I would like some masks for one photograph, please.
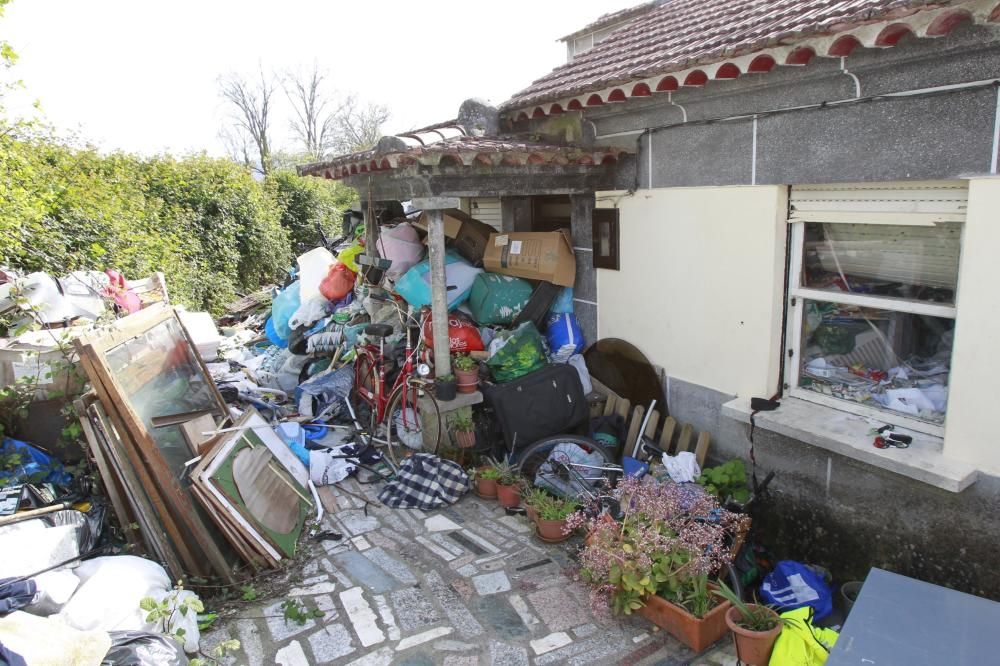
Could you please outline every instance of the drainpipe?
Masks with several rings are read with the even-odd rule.
[[[447,284],[445,265],[445,242],[443,210],[453,208],[459,208],[460,202],[458,198],[441,197],[412,198],[412,205],[421,210],[427,215],[429,262],[431,278],[431,288],[432,332],[434,351],[435,375],[439,377],[451,374],[450,347],[448,329]]]
[[[840,57],[840,64],[842,73],[850,77],[853,81],[855,85],[855,98],[861,98],[861,84],[859,78],[853,73],[846,68],[846,57]]]

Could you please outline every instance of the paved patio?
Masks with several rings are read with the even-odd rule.
[[[203,651],[230,637],[241,641],[241,649],[224,660],[230,664],[297,666],[311,664],[389,665],[502,666],[593,663],[735,665],[729,637],[698,658],[673,638],[639,617],[621,619],[591,612],[586,584],[573,580],[572,554],[579,545],[579,539],[552,546],[535,538],[526,517],[507,515],[496,503],[468,495],[452,507],[430,512],[386,508],[372,503],[365,514],[362,500],[332,488],[322,490],[328,509],[324,527],[344,533],[345,541],[311,544],[289,571],[285,597],[255,600],[202,638]],[[301,625],[284,619],[281,603],[291,597],[324,614]],[[373,496],[373,489],[350,482],[344,487],[354,493]]]

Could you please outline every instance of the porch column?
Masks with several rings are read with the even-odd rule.
[[[450,346],[448,328],[447,285],[445,266],[445,240],[443,216],[443,209],[459,208],[460,202],[458,198],[440,197],[412,198],[411,205],[427,214],[428,241],[432,299],[431,307],[432,313],[432,334],[434,351],[435,375],[439,377],[452,373],[450,359]]]
[[[576,259],[576,274],[574,288],[574,311],[583,331],[586,343],[591,344],[597,340],[597,325],[598,317],[596,271],[593,261],[592,220],[595,203],[595,197],[593,193],[571,195],[571,233]]]

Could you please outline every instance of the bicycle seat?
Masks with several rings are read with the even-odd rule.
[[[375,337],[384,338],[392,334],[394,330],[393,326],[386,324],[371,324],[366,326],[364,330],[365,335]]]

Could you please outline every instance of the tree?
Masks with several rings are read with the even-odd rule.
[[[235,160],[245,163],[249,157],[248,149],[252,145],[256,150],[256,164],[251,164],[252,168],[265,175],[271,170],[271,146],[270,127],[272,107],[271,99],[275,89],[274,79],[265,75],[263,69],[259,68],[259,81],[249,81],[240,75],[232,73],[220,79],[220,94],[230,106],[232,125],[229,135],[223,137]]]
[[[294,116],[290,122],[293,133],[301,144],[306,157],[310,160],[320,160],[333,145],[337,126],[338,110],[331,110],[333,99],[325,90],[324,82],[327,76],[315,63],[308,73],[296,72],[287,72],[283,79],[283,87],[293,110]]]
[[[389,119],[390,113],[387,107],[383,105],[372,103],[362,104],[356,95],[352,94],[347,96],[337,114],[336,121],[336,133],[332,148],[338,153],[347,153],[365,150],[374,146],[382,136],[382,127]]]

